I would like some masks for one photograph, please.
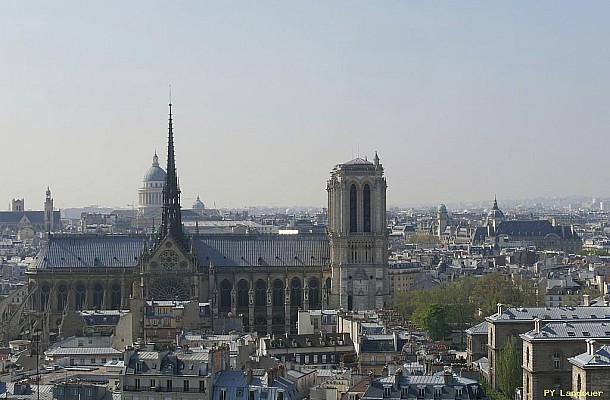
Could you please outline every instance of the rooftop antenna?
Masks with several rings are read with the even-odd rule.
[[[171,84],[167,85],[169,86],[169,103],[171,106],[172,101],[171,94]]]

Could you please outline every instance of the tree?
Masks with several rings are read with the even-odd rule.
[[[405,239],[405,242],[411,244],[438,244],[440,243],[440,239],[436,236],[427,234],[414,234]]]
[[[601,292],[597,288],[591,287],[586,287],[572,294],[566,295],[565,294],[563,304],[566,306],[574,306],[582,304],[583,299],[583,295],[588,294],[591,301],[601,295]]]
[[[432,339],[436,341],[445,339],[445,338],[451,331],[451,327],[447,321],[447,308],[437,303],[431,303],[428,307],[423,315],[423,325]]]
[[[509,398],[513,398],[517,387],[521,386],[522,377],[521,358],[521,354],[516,345],[516,338],[513,336],[508,340],[500,350],[496,364],[497,377],[500,390]]]

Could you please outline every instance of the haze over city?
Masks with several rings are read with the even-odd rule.
[[[166,160],[168,84],[172,87],[177,165],[185,207],[199,194],[207,206],[232,207],[269,204],[326,206],[325,183],[333,166],[359,156],[371,159],[377,150],[388,179],[388,205],[466,201],[485,199],[573,195],[610,196],[601,171],[607,171],[609,80],[610,61],[607,49],[609,3],[603,2],[333,2],[301,3],[271,2],[135,2],[74,3],[12,2],[3,5],[0,15],[3,83],[1,137],[4,170],[0,179],[0,208],[5,209],[12,198],[25,198],[27,208],[40,209],[48,185],[59,209],[94,204],[121,207],[137,202],[137,191],[156,149],[163,167]]]

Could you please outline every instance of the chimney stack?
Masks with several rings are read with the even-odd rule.
[[[590,307],[590,296],[588,294],[584,294],[583,297],[583,305],[588,307],[589,305]]]
[[[444,381],[444,385],[447,386],[450,384],[453,378],[453,375],[451,369],[447,368],[446,370],[445,368],[443,375]]]
[[[503,307],[502,303],[497,303],[497,314],[500,315],[502,314],[503,310],[502,305]]]
[[[535,318],[537,319],[534,319],[535,327],[534,329],[536,333],[540,333],[540,324],[541,320],[539,318]]]
[[[396,370],[395,375],[394,384],[395,382],[395,388],[396,390],[400,390],[400,382],[402,378],[403,373],[401,368],[400,368]]]

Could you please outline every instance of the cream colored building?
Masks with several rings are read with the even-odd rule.
[[[583,353],[567,359],[572,365],[572,391],[577,393],[571,398],[581,400],[602,398],[610,393],[610,345],[600,346],[594,339],[587,339],[587,351]]]
[[[587,351],[587,338],[603,343],[610,344],[610,321],[604,322],[577,322],[571,321],[553,322],[543,325],[540,320],[536,320],[534,329],[519,336],[523,341],[523,400],[533,400],[545,398],[566,398],[560,393],[571,390],[573,384],[572,379],[573,369],[569,359]],[[554,389],[556,392],[547,392]]]

